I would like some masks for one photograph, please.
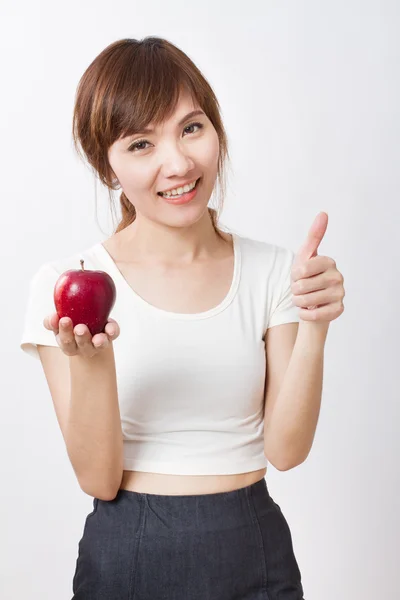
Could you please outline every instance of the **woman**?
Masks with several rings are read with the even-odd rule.
[[[301,463],[310,451],[318,414],[321,391],[323,349],[329,323],[342,312],[342,278],[332,260],[315,254],[326,227],[324,218],[317,223],[297,256],[289,249],[220,230],[217,211],[207,207],[216,183],[225,191],[224,170],[228,157],[227,140],[214,92],[191,60],[170,42],[154,37],[141,40],[125,39],[108,46],[88,67],[78,87],[74,115],[74,141],[108,190],[121,188],[122,219],[112,237],[70,257],[43,265],[32,279],[21,349],[41,360],[72,466],[82,489],[94,498],[93,509],[86,519],[73,580],[73,599],[283,600],[303,600],[303,589],[287,520],[268,492],[265,476],[268,461],[282,471]],[[106,271],[114,280],[118,296],[104,332],[92,337],[88,327],[54,315],[53,290],[60,273],[78,267],[82,257],[86,269]]]

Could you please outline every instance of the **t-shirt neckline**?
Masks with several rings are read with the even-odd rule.
[[[97,243],[93,248],[101,258],[107,265],[109,272],[116,281],[120,282],[120,287],[133,297],[132,298],[146,310],[167,318],[185,320],[194,320],[208,318],[214,316],[224,310],[233,300],[237,292],[239,284],[241,272],[241,250],[239,237],[236,233],[232,232],[233,247],[234,253],[234,267],[231,285],[224,299],[216,306],[206,311],[195,313],[180,313],[168,311],[158,307],[148,302],[137,293],[135,291],[127,281],[106,248],[104,246],[102,242]]]

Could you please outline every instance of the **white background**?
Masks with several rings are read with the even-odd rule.
[[[205,1],[193,4],[177,1],[47,2],[3,2],[1,6],[1,206],[1,312],[2,316],[0,457],[1,465],[1,529],[0,596],[5,599],[68,600],[72,595],[72,578],[85,517],[92,508],[92,499],[81,491],[69,462],[41,365],[23,353],[19,346],[30,278],[41,264],[73,253],[111,235],[112,225],[107,196],[99,187],[96,207],[93,175],[72,152],[71,127],[73,103],[77,82],[91,61],[109,44],[124,37],[162,36],[180,47],[201,69],[218,95],[229,138],[233,166],[222,223],[245,235],[298,250],[319,210],[329,213],[328,228],[319,253],[333,257],[345,278],[345,313],[331,324],[326,345],[322,406],[314,445],[306,462],[292,471],[280,472],[270,466],[266,477],[270,491],[289,521],[307,600],[371,600],[398,597],[399,515],[399,319],[399,135],[399,52],[400,6],[395,0],[277,1]]]

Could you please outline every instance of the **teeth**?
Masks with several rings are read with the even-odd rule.
[[[196,181],[190,184],[175,189],[161,194],[164,195],[162,196],[169,197],[186,193],[194,188],[196,184],[197,179]]]

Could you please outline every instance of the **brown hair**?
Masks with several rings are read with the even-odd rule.
[[[223,207],[226,191],[226,161],[230,159],[228,152],[227,136],[223,125],[218,101],[210,85],[200,71],[187,55],[167,40],[157,37],[147,37],[142,40],[130,39],[119,40],[106,47],[92,62],[81,77],[76,92],[73,116],[73,138],[75,149],[80,156],[87,159],[95,174],[108,189],[111,207],[113,203],[111,191],[116,189],[111,166],[108,159],[108,149],[118,139],[142,130],[152,121],[158,124],[169,118],[174,112],[181,90],[186,89],[211,121],[218,135],[220,148],[216,186],[220,191],[217,209],[208,208],[215,231],[220,235],[218,220]],[[122,219],[113,233],[117,233],[132,223],[136,217],[135,208],[122,190],[120,197]],[[81,155],[78,143],[84,151]]]

